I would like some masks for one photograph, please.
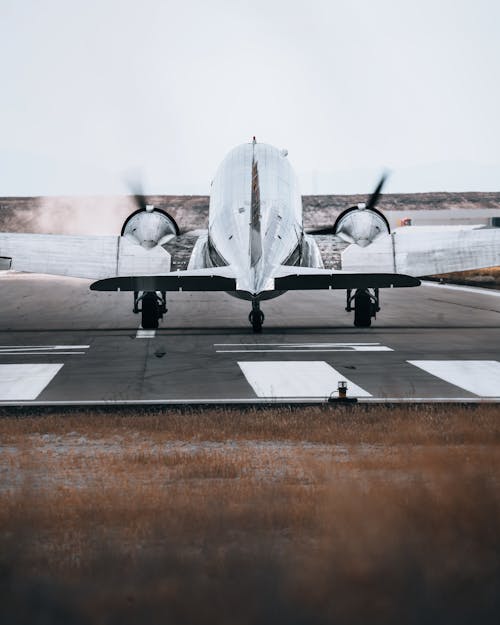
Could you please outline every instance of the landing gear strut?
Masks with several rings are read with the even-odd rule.
[[[133,312],[137,313],[141,312],[141,324],[143,329],[158,329],[159,321],[167,311],[166,304],[166,292],[145,291],[141,295],[136,291],[134,294],[134,307]],[[141,308],[139,308],[139,304],[141,304]]]
[[[262,330],[262,326],[265,318],[264,314],[260,309],[260,302],[257,300],[252,300],[252,310],[249,315],[249,320],[252,326],[254,333],[260,333]]]
[[[354,327],[371,327],[371,318],[376,318],[376,313],[380,310],[379,299],[379,289],[374,289],[372,293],[370,289],[357,289],[354,295],[352,295],[352,289],[347,289],[347,296],[346,311],[350,312],[354,309]],[[354,307],[352,305],[354,300]]]

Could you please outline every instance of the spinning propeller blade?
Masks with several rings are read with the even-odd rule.
[[[369,198],[364,209],[362,210],[373,210],[376,206],[380,198],[381,192],[384,185],[387,179],[388,175],[386,171],[382,176],[377,186]],[[331,235],[335,234],[334,227],[333,225],[311,230],[307,230],[308,234],[317,235]]]
[[[384,173],[381,178],[376,188],[370,197],[366,205],[365,210],[374,209],[379,200],[381,193],[383,187],[386,181],[388,174]]]

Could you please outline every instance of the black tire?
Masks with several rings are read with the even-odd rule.
[[[143,329],[157,329],[159,325],[159,307],[156,293],[151,293],[147,292],[142,299],[142,309],[141,324]]]
[[[252,310],[249,315],[249,320],[252,326],[254,333],[260,333],[262,330],[262,326],[265,318],[264,313],[260,310]]]
[[[368,292],[364,290],[358,290],[355,295],[355,301],[354,324],[355,327],[371,327],[372,308],[372,304],[370,296]]]

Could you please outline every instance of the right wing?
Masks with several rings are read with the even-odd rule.
[[[399,229],[392,233],[380,237],[371,244],[363,248],[352,244],[342,252],[342,271],[363,271],[390,272],[418,277],[458,271],[463,271],[500,265],[500,228],[458,229],[444,227],[438,230]]]

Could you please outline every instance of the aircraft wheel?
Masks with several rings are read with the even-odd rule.
[[[264,313],[260,310],[252,310],[249,315],[249,320],[255,333],[260,333],[262,330],[262,326],[265,318]]]
[[[354,325],[356,327],[371,327],[372,307],[372,302],[369,293],[365,290],[359,289],[355,295]]]
[[[149,292],[144,295],[142,302],[142,311],[141,324],[143,329],[157,329],[159,325],[160,310],[156,293]]]

